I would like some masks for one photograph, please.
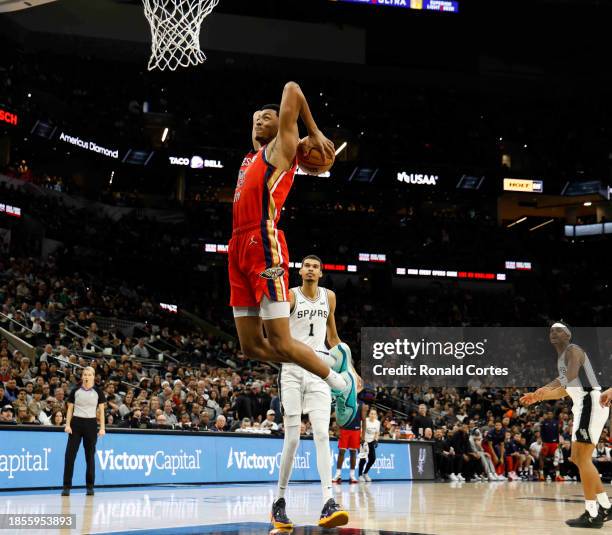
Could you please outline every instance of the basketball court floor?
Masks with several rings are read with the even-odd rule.
[[[398,534],[425,535],[501,534],[560,535],[578,531],[565,526],[564,520],[578,515],[584,510],[579,483],[449,483],[374,482],[358,485],[335,485],[335,499],[350,511],[350,524],[344,528],[325,531],[315,526],[322,506],[319,484],[293,484],[287,493],[288,513],[297,526],[293,534],[385,535]],[[163,534],[167,535],[190,534],[260,535],[270,533],[268,517],[276,486],[268,484],[247,485],[184,487],[136,487],[116,489],[98,489],[94,497],[86,497],[83,489],[74,490],[71,498],[62,498],[57,491],[0,492],[0,513],[37,514],[63,513],[76,515],[76,529],[28,531],[22,529],[14,533],[63,533]],[[612,521],[602,529],[612,533]]]

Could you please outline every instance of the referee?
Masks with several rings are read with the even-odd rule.
[[[82,385],[74,388],[70,393],[67,401],[68,405],[66,420],[65,432],[69,434],[65,455],[65,460],[62,496],[69,496],[72,482],[75,459],[82,439],[84,444],[86,464],[86,477],[87,495],[94,496],[95,464],[95,449],[97,436],[103,437],[105,433],[105,425],[104,412],[106,399],[104,393],[98,387],[94,386],[94,369],[90,367],[85,367],[82,373]],[[96,423],[96,415],[101,426],[98,432]]]

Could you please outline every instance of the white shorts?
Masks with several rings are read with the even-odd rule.
[[[259,307],[233,307],[233,314],[235,318],[244,317],[261,317],[262,320],[269,320],[281,318],[289,318],[290,314],[290,301],[284,301],[280,302],[272,301],[264,294]]]
[[[599,389],[588,392],[577,388],[571,387],[566,389],[573,402],[572,410],[573,420],[572,441],[584,443],[591,443],[597,445],[601,436],[604,427],[608,420],[610,411],[609,407],[601,407],[599,400],[601,393]]]
[[[314,411],[322,411],[328,415],[331,415],[331,390],[328,384],[321,378],[294,364],[283,364],[280,376],[280,387],[279,392],[284,415],[290,417],[294,420],[299,420],[302,414],[308,414]]]

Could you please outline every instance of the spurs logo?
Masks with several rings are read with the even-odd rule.
[[[421,475],[424,473],[426,459],[427,457],[427,450],[424,448],[420,448],[419,451],[417,470],[418,474]]]
[[[262,278],[274,280],[279,278],[283,276],[285,271],[284,268],[280,267],[270,267],[263,271],[260,275]]]

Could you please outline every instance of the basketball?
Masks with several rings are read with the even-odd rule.
[[[329,159],[317,149],[313,148],[308,137],[306,137],[300,140],[297,151],[298,164],[301,169],[308,174],[313,175],[319,175],[330,170],[334,163],[336,157]]]

